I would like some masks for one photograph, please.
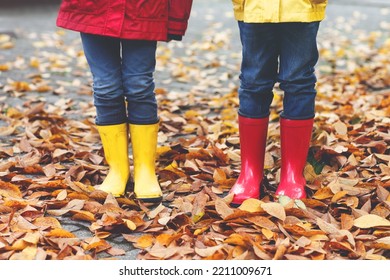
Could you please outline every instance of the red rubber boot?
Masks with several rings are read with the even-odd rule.
[[[260,194],[260,186],[263,176],[264,160],[269,118],[268,117],[259,119],[248,118],[239,116],[239,131],[241,155],[241,172],[236,182],[230,191],[234,196],[232,203],[234,205],[240,205],[245,199],[252,198],[259,198]]]
[[[279,185],[276,191],[276,195],[282,195],[290,197],[292,199],[300,199],[306,197],[305,187],[306,181],[303,175],[303,171],[306,163],[312,132],[314,120],[313,119],[299,120],[281,119],[280,123],[281,153],[281,172]]]

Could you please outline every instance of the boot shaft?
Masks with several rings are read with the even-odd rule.
[[[280,131],[282,172],[289,173],[292,169],[303,170],[306,163],[308,152],[310,145],[314,120],[315,119],[297,120],[293,120],[281,118],[280,123]]]
[[[230,191],[234,196],[232,203],[234,205],[238,205],[248,198],[259,198],[260,194],[260,188],[263,176],[264,162],[269,118],[253,119],[239,116],[239,129],[241,158],[241,172],[236,182]]]

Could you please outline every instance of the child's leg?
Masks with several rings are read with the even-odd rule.
[[[279,76],[280,88],[284,91],[283,110],[282,117],[289,119],[308,119],[314,117],[314,110],[316,91],[315,87],[316,83],[315,66],[318,60],[318,52],[316,38],[319,26],[319,22],[313,22],[311,23],[284,23],[280,25],[280,41],[281,45],[280,56],[280,65]]]
[[[94,104],[96,108],[96,125],[107,125],[127,123],[124,94],[122,84],[122,82],[120,48],[120,41],[114,38],[89,34],[81,33],[81,37],[85,55],[91,70],[93,78],[93,88]]]
[[[85,55],[89,64],[93,77],[93,82],[94,102],[97,114],[96,122],[103,146],[105,158],[109,166],[109,171],[103,182],[98,188],[115,196],[119,196],[124,194],[130,173],[128,155],[128,131],[124,97],[123,93],[121,73],[120,40],[108,37],[86,34],[81,34]]]
[[[281,132],[281,170],[280,183],[275,194],[289,196],[290,198],[297,199],[306,197],[305,187],[306,181],[303,175],[303,171],[305,166],[310,143],[313,125],[315,99],[316,93],[315,87],[316,79],[314,68],[318,58],[318,52],[316,43],[316,39],[319,23],[315,22],[312,23],[287,23],[281,25],[281,43],[280,72],[279,76],[280,86],[284,91],[285,95],[283,100],[284,108],[280,124]]]
[[[242,42],[242,62],[240,79],[239,98],[240,107],[239,110],[239,127],[241,158],[241,170],[240,175],[230,192],[234,194],[232,204],[237,205],[241,204],[245,199],[252,198],[259,198],[260,194],[260,187],[263,176],[263,171],[265,150],[268,127],[268,122],[269,108],[273,98],[273,87],[276,79],[278,64],[278,43],[274,25],[270,24],[251,24],[239,22],[241,42]]]
[[[157,105],[156,99],[154,91],[155,87],[154,79],[153,75],[154,75],[156,60],[156,51],[157,43],[154,41],[126,40],[122,40],[122,77],[124,90],[124,94],[128,102],[127,108],[128,114],[128,122],[134,124],[154,124],[158,122]]]
[[[240,35],[242,46],[242,57],[239,94],[239,115],[250,118],[263,118],[269,116],[269,108],[273,98],[273,88],[277,78],[279,46],[276,24],[264,24],[239,22]]]
[[[153,76],[155,69],[155,64],[156,42],[150,41],[136,41],[122,40],[122,55],[123,61],[122,72],[122,76],[125,94],[128,104],[128,121],[130,124],[130,133],[133,153],[134,173],[134,191],[136,198],[149,202],[156,202],[162,200],[162,193],[155,171],[156,150],[159,125],[159,121],[157,111],[157,104],[154,90],[155,86]]]

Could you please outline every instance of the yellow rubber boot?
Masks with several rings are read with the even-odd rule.
[[[147,125],[130,124],[130,133],[133,151],[134,173],[134,191],[136,198],[146,202],[156,202],[162,200],[162,192],[155,171],[155,164],[157,144],[157,138],[159,126],[159,123],[155,124]]]
[[[98,189],[112,194],[117,197],[123,195],[125,192],[127,183],[130,176],[128,153],[128,127],[127,122],[123,124],[113,125],[97,126],[103,146],[105,158],[109,166],[109,173],[101,185],[97,187]]]

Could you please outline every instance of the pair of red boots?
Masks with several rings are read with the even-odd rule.
[[[281,158],[281,167],[280,182],[276,191],[277,196],[283,195],[295,199],[300,199],[306,197],[305,187],[306,181],[303,175],[303,171],[305,166],[311,139],[313,124],[313,119],[299,120],[293,120],[281,118],[280,124]],[[239,116],[239,127],[241,154],[241,173],[235,184],[229,192],[234,194],[232,205],[239,205],[245,200],[249,198],[260,198],[260,186],[263,178],[264,160],[269,118],[253,119]]]

